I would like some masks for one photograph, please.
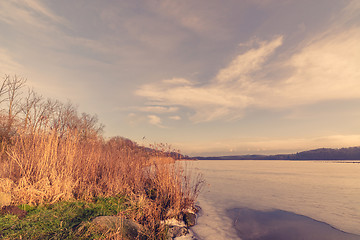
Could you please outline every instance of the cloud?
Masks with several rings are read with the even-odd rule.
[[[157,115],[153,114],[144,115],[136,113],[129,113],[127,116],[127,120],[130,125],[135,126],[146,124],[150,124],[156,126],[160,128],[167,128],[167,127],[163,125],[162,119]]]
[[[279,36],[270,42],[265,42],[255,41],[258,43],[259,47],[250,50],[243,54],[239,55],[225,68],[220,70],[216,77],[219,82],[226,82],[235,80],[240,79],[251,73],[260,69],[265,61],[278,47],[282,45],[283,40],[283,36]]]
[[[236,119],[243,116],[248,108],[269,109],[278,109],[291,108],[301,105],[313,104],[322,101],[345,99],[360,99],[360,70],[359,66],[360,58],[360,27],[353,27],[340,31],[326,31],[303,43],[298,51],[282,53],[283,58],[271,58],[280,60],[272,60],[271,65],[266,61],[275,55],[277,50],[285,41],[282,36],[278,36],[269,41],[258,41],[256,46],[237,56],[225,67],[219,70],[215,78],[208,83],[201,85],[186,79],[172,79],[141,86],[136,92],[137,95],[144,97],[153,104],[170,107],[175,106],[179,107],[191,114],[190,119],[195,122],[213,121],[219,119],[227,120]],[[287,73],[286,77],[276,78],[266,72]]]
[[[158,14],[168,18],[168,19],[173,21],[180,26],[184,28],[192,31],[198,33],[202,33],[210,30],[208,29],[215,24],[208,24],[210,19],[205,17],[211,14],[205,10],[203,4],[200,4],[200,7],[192,1],[179,1],[163,0],[155,1],[148,1],[147,3],[151,9]]]
[[[151,124],[161,128],[164,128],[163,124],[162,126],[162,121],[160,117],[156,115],[148,115],[147,118],[148,118],[148,122]]]
[[[189,118],[195,122],[210,121],[224,117],[235,118],[242,116],[241,109],[245,109],[253,100],[251,94],[247,93],[253,91],[252,88],[256,88],[256,84],[249,81],[247,75],[259,69],[260,65],[277,47],[281,45],[282,37],[279,36],[268,42],[261,42],[258,48],[252,49],[238,56],[226,67],[220,70],[216,77],[210,84],[202,86],[197,86],[197,84],[186,79],[180,78],[167,79],[160,82],[144,85],[136,91],[137,95],[145,97],[151,102],[161,106],[183,106],[196,112]],[[247,60],[252,61],[246,66]]]
[[[170,116],[169,119],[174,120],[181,120],[181,117],[179,116]]]
[[[54,22],[61,23],[59,24],[67,25],[67,23],[64,18],[60,17],[53,13],[50,9],[45,7],[42,3],[36,0],[25,0],[24,2],[26,3],[29,8],[35,12],[44,16],[48,19]]]
[[[273,104],[278,107],[289,107],[301,104],[309,104],[321,101],[344,99],[356,99],[360,98],[360,71],[358,64],[360,61],[360,28],[354,28],[343,32],[325,36],[323,39],[311,43],[290,57],[285,65],[293,69],[292,75],[282,81],[278,87],[281,92],[278,91],[278,101],[273,97],[274,102],[271,104],[265,102],[261,104],[265,107],[269,107]]]
[[[144,107],[141,107],[135,108],[139,111],[144,112],[161,113],[172,113],[178,111],[178,108],[176,107],[172,107],[156,106],[148,106]]]
[[[341,28],[343,26],[350,23],[357,25],[358,24],[356,21],[352,21],[355,19],[360,17],[359,13],[360,9],[360,2],[357,0],[351,0],[347,5],[341,12],[341,13],[335,16],[334,17],[333,22],[334,20],[334,25]]]
[[[3,77],[5,73],[10,75],[15,74],[19,74],[19,70],[22,69],[22,66],[18,63],[16,61],[11,55],[8,50],[0,48],[0,70],[1,68],[0,73]]]
[[[63,26],[69,26],[65,19],[57,15],[39,1],[35,0],[26,0],[24,1],[11,0],[7,1],[0,1],[0,20],[9,23],[7,24],[20,25],[26,24],[29,26],[45,29],[49,29],[49,22],[52,23],[59,24]]]

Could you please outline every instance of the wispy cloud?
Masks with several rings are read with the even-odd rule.
[[[169,79],[156,83],[144,85],[136,91],[136,94],[148,98],[148,100],[162,106],[181,106],[195,111],[191,118],[194,122],[209,121],[225,117],[235,118],[243,114],[238,111],[245,108],[254,102],[252,94],[255,88],[258,92],[257,84],[248,79],[248,75],[252,72],[258,70],[261,64],[277,47],[281,45],[282,37],[280,36],[268,42],[261,42],[257,48],[248,51],[238,56],[226,67],[220,70],[216,77],[210,84],[202,86],[197,86],[196,83],[186,79],[180,78]]]
[[[65,19],[57,15],[38,0],[26,0],[22,1],[14,0],[7,1],[0,1],[0,20],[14,25],[23,25],[25,24],[29,26],[46,29],[49,28],[49,22],[51,23],[60,24],[64,26],[69,26]]]
[[[258,45],[239,55],[227,66],[219,70],[215,78],[205,85],[201,85],[186,79],[175,79],[165,80],[161,82],[144,85],[136,91],[137,95],[144,97],[149,101],[161,106],[181,106],[194,114],[189,118],[195,122],[210,121],[218,119],[233,119],[243,116],[247,108],[251,107],[267,109],[282,108],[289,108],[300,105],[311,104],[321,101],[340,99],[349,99],[360,98],[360,69],[357,65],[360,61],[360,28],[352,26],[352,28],[341,31],[323,33],[306,42],[297,52],[289,54],[289,57],[272,64],[272,71],[288,72],[287,77],[275,78],[263,73],[259,74],[266,64],[267,59],[274,54],[284,41],[282,36],[275,37],[273,40],[258,42]]]
[[[162,126],[162,121],[160,117],[156,115],[148,115],[147,118],[148,118],[148,122],[151,124],[161,128],[164,128],[163,124]]]
[[[130,125],[134,126],[145,125],[143,124],[148,124],[161,128],[167,128],[163,123],[162,118],[155,114],[150,114],[144,115],[131,112],[133,113],[129,113],[127,117],[127,121]]]
[[[67,19],[57,14],[43,3],[39,0],[25,0],[21,1],[17,0],[10,0],[8,1],[0,1],[0,20],[13,27],[17,31],[26,37],[26,39],[19,39],[18,42],[25,42],[29,44],[45,46],[49,47],[48,51],[52,49],[56,51],[49,53],[52,54],[58,54],[65,53],[69,55],[74,55],[77,53],[69,53],[67,49],[73,49],[74,45],[78,51],[85,49],[102,56],[109,55],[114,55],[123,52],[122,48],[115,44],[101,42],[100,38],[94,39],[90,37],[84,37],[80,36],[79,31],[65,31],[65,29],[69,29],[74,30],[75,25],[70,23]],[[59,58],[65,58],[62,54]],[[97,64],[101,64],[99,60]]]
[[[22,67],[11,55],[8,50],[0,48],[0,74],[2,75],[1,77],[5,75],[3,74],[19,74],[19,69],[23,68]]]
[[[209,18],[210,12],[207,12],[202,3],[199,2],[198,4],[193,1],[179,1],[163,0],[157,1],[148,1],[149,7],[158,14],[163,16],[174,22],[180,26],[196,33],[203,33],[209,31],[210,28],[215,26],[215,23],[209,25]],[[200,4],[201,8],[197,5]],[[207,18],[204,17],[207,16]]]
[[[242,80],[252,73],[256,71],[260,70],[266,60],[278,47],[282,45],[283,37],[279,36],[274,38],[271,42],[268,42],[256,40],[255,42],[258,46],[257,48],[253,48],[243,54],[238,55],[226,68],[220,70],[216,77],[218,82],[227,82],[237,80]]]
[[[174,120],[181,120],[181,117],[176,115],[174,116],[170,116],[169,119]]]
[[[65,19],[57,15],[48,8],[43,5],[40,1],[36,0],[24,0],[24,1],[30,9],[37,13],[42,15],[54,22],[56,22],[64,25],[68,25]]]
[[[157,106],[146,106],[144,107],[140,107],[134,108],[137,110],[143,112],[162,113],[172,113],[178,111],[178,109],[177,107],[173,107]]]
[[[297,104],[304,104],[313,103],[319,101],[335,99],[348,99],[360,97],[360,71],[358,64],[360,61],[360,28],[352,28],[341,33],[337,33],[324,36],[324,38],[311,43],[290,57],[285,65],[293,68],[293,74],[282,82],[280,90],[282,91],[280,97],[288,102],[278,103],[276,105],[291,106]]]
[[[356,19],[360,17],[359,15],[360,7],[360,2],[357,0],[351,0],[347,5],[341,12],[341,13],[335,16],[334,17],[333,21],[335,26],[336,26],[340,28],[348,24],[353,25],[357,25],[357,22],[353,20]]]

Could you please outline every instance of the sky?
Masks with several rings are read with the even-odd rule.
[[[105,127],[105,137],[122,136],[135,141],[140,145],[166,143],[186,154],[193,156],[289,153],[323,147],[340,147],[360,146],[360,1],[356,0],[185,0],[180,1],[170,0],[76,0],[1,0],[0,5],[0,76],[17,75],[27,79],[27,84],[44,97],[73,102],[81,112],[96,114]]]

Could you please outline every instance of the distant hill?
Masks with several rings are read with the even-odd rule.
[[[237,155],[229,156],[207,157],[194,157],[194,159],[203,160],[360,160],[360,147],[352,147],[348,148],[335,149],[329,148],[322,148],[290,154],[266,155]]]

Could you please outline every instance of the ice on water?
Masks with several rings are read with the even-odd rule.
[[[325,222],[343,231],[360,235],[360,163],[345,163],[318,161],[197,161],[192,163],[192,167],[203,173],[207,183],[199,197],[199,203],[202,208],[198,223],[192,230],[202,239],[239,239],[233,226],[233,222],[226,213],[228,209],[245,207],[260,210],[279,209],[307,216],[316,220]]]

